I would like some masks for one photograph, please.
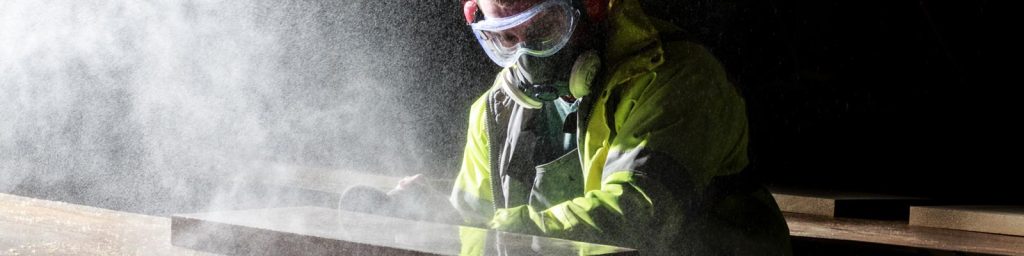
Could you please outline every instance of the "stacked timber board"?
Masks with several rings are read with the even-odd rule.
[[[922,198],[837,191],[794,190],[795,189],[771,188],[773,196],[782,211],[830,217],[838,217],[893,220],[906,219],[909,214],[909,206],[913,204],[920,204],[926,202]]]
[[[1024,206],[944,206],[940,203],[919,198],[831,191],[800,190],[772,188],[773,196],[786,217],[792,237],[799,239],[818,239],[876,244],[901,247],[920,248],[933,250],[1004,255],[1024,255]]]
[[[1024,207],[1018,206],[915,206],[910,208],[909,224],[915,226],[941,228],[1010,235],[1019,236],[1024,236]]]

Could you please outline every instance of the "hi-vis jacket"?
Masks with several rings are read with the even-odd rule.
[[[450,199],[468,224],[502,230],[625,246],[656,254],[739,254],[774,255],[789,254],[788,229],[770,194],[761,186],[747,182],[740,173],[748,163],[747,154],[748,133],[744,102],[737,91],[728,81],[719,63],[702,46],[682,41],[663,41],[660,35],[678,32],[678,27],[645,16],[636,0],[621,0],[611,2],[607,24],[607,45],[601,58],[604,64],[588,96],[579,99],[576,122],[577,149],[549,163],[538,165],[522,163],[525,145],[533,142],[521,137],[525,122],[536,110],[520,107],[495,85],[472,105],[463,162]]]

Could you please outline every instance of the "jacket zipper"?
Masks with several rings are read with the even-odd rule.
[[[580,102],[577,108],[577,130],[576,135],[578,156],[580,163],[581,168],[583,172],[581,177],[585,177],[587,168],[584,158],[585,153],[583,148],[585,141],[586,131],[587,127],[586,126],[589,122],[590,117],[591,115],[590,111],[591,111],[590,107],[586,106],[589,101],[584,97],[576,99]],[[583,113],[582,117],[579,116]]]
[[[488,144],[487,148],[489,152],[487,153],[490,176],[491,177],[492,205],[496,213],[498,209],[498,196],[500,196],[498,189],[496,185],[500,184],[500,175],[495,172],[497,172],[496,165],[493,161],[495,157],[493,156],[495,152],[493,145],[494,141],[492,135],[490,125],[492,114],[490,98],[489,97],[485,105],[485,123],[484,125],[486,136],[488,140]]]

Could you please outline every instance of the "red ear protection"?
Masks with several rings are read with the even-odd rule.
[[[474,19],[478,10],[478,6],[477,5],[476,0],[468,0],[470,1],[465,1],[463,5],[463,13],[467,24],[470,24],[474,22]]]
[[[586,13],[592,21],[596,23],[605,20],[609,0],[583,0],[583,4]],[[474,22],[478,8],[476,0],[465,0],[463,3],[463,14],[468,25]]]
[[[583,0],[583,4],[587,15],[593,23],[597,23],[602,22],[606,18],[606,14],[609,4],[609,0]]]

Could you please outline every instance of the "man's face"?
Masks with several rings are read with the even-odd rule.
[[[511,3],[503,4],[498,4],[491,0],[482,0],[478,2],[478,6],[486,19],[509,17],[520,13],[541,2],[540,0],[520,1],[515,1]],[[533,24],[533,18],[522,25],[503,31],[499,33],[495,33],[505,47],[513,47],[522,40],[527,37],[525,29],[528,27],[541,24]]]
[[[520,74],[526,84],[539,85],[553,85],[557,83],[567,83],[575,58],[578,53],[575,33],[567,45],[554,55],[547,57],[537,57],[525,54],[520,57],[518,63]],[[478,0],[477,5],[485,19],[492,18],[500,18],[512,16],[527,10],[544,1],[535,0],[507,1],[511,3],[497,3],[493,0]],[[513,44],[523,38],[527,38],[525,28],[530,27],[544,26],[548,24],[523,24],[525,25],[501,33],[502,40]],[[546,20],[536,17],[529,22]]]

